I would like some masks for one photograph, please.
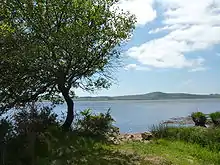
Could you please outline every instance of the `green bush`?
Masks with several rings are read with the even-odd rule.
[[[45,137],[47,131],[50,127],[54,126],[58,127],[59,125],[56,119],[57,115],[53,113],[51,108],[47,107],[38,108],[37,106],[27,105],[23,109],[17,110],[17,112],[12,116],[11,120],[2,119],[1,125],[0,127],[6,129],[0,129],[5,131],[1,136],[5,134],[7,138],[4,140],[4,144],[1,149],[1,156],[2,154],[1,161],[3,162],[7,162],[7,165],[15,165],[17,164],[28,165],[32,162],[37,160],[37,157],[47,156],[49,152],[47,148],[49,143]]]
[[[186,141],[186,142],[199,144],[200,146],[207,147],[211,150],[219,151],[220,149],[220,129],[218,128],[213,128],[193,127],[178,127],[158,126],[154,126],[151,131],[156,138],[166,138],[172,140],[179,140]]]
[[[115,128],[112,124],[113,120],[109,111],[106,114],[92,115],[91,110],[83,111],[79,120],[76,122],[75,129],[67,132],[64,132],[57,120],[57,115],[53,113],[51,108],[45,107],[39,109],[33,106],[26,107],[15,114],[13,120],[2,119],[0,123],[1,148],[0,153],[0,164],[5,165],[28,165],[32,164],[37,165],[92,165],[113,165],[134,165],[138,163],[139,159],[138,155],[123,153],[108,145],[103,143],[97,142],[97,136],[103,140],[113,133],[117,132]]]
[[[195,126],[198,126],[207,127],[205,126],[207,119],[206,115],[201,112],[193,112],[191,115],[193,122],[194,120]]]
[[[215,126],[220,126],[220,112],[214,112],[216,113],[212,113],[211,112],[210,117]]]
[[[80,117],[77,121],[74,126],[74,131],[78,133],[78,135],[86,136],[94,139],[99,140],[106,142],[112,137],[114,137],[118,135],[119,133],[119,129],[113,125],[114,120],[110,114],[110,110],[109,110],[105,113],[96,114],[92,114],[92,113],[91,109],[88,109],[81,112],[80,113]]]

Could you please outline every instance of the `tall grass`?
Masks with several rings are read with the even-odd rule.
[[[159,124],[161,125],[155,126],[154,125],[151,129],[151,133],[152,132],[155,138],[164,138],[172,140],[178,140],[185,141],[191,143],[199,144],[200,146],[209,148],[211,150],[216,151],[220,151],[220,128],[214,128],[194,127],[168,127],[170,126]]]
[[[220,112],[213,112],[215,113],[211,113],[210,116],[211,119],[214,124],[214,125],[219,127],[220,125]]]

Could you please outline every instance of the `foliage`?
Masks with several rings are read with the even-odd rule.
[[[51,126],[59,125],[57,119],[57,114],[53,113],[52,112],[52,108],[48,107],[43,107],[39,108],[35,105],[30,105],[25,107],[16,113],[15,113],[14,117],[15,123],[14,122],[16,131],[19,135],[24,134],[25,134],[31,131],[36,133],[41,132],[42,132],[50,126],[53,125]]]
[[[51,108],[47,107],[42,107],[39,109],[37,109],[37,106],[29,105],[19,111],[13,115],[11,120],[7,120],[7,124],[5,121],[4,123],[7,127],[7,138],[2,146],[1,154],[5,156],[2,157],[2,162],[7,162],[7,164],[19,164],[19,162],[23,164],[30,164],[31,161],[36,161],[34,160],[38,158],[35,156],[40,156],[47,155],[47,150],[48,144],[47,139],[44,138],[46,132],[51,126],[58,127],[59,125],[56,119],[57,115],[53,113]],[[1,120],[6,121],[5,118]]]
[[[215,126],[220,126],[220,112],[213,112],[215,113],[211,113],[210,116],[211,119]]]
[[[110,114],[110,110],[109,109],[106,113],[94,114],[93,116],[91,109],[88,109],[80,112],[80,117],[75,124],[75,130],[79,135],[84,136],[91,137],[91,138],[103,141],[107,141],[115,137],[119,134],[119,129],[113,125],[114,120]]]
[[[165,127],[159,126],[161,127],[153,127],[152,130],[153,135],[157,138],[165,138],[173,140],[179,140],[186,141],[186,142],[199,144],[200,146],[209,148],[211,150],[219,151],[220,149],[220,140],[219,142],[220,136],[220,129],[218,128],[213,128],[193,127],[181,127],[175,128],[177,127],[173,127],[163,126]]]
[[[195,126],[198,126],[207,127],[205,126],[207,119],[206,115],[201,112],[193,112],[191,115],[192,118],[195,123]]]
[[[120,46],[130,38],[136,20],[134,16],[127,12],[121,11],[117,6],[118,0],[58,0],[42,1],[8,0],[1,2],[0,25],[3,34],[1,34],[0,75],[0,110],[4,111],[16,105],[19,106],[31,101],[35,101],[41,98],[58,101],[65,100],[68,108],[66,121],[64,123],[65,127],[69,128],[72,123],[74,115],[72,98],[75,96],[74,89],[81,88],[87,91],[94,91],[95,89],[108,88],[111,84],[112,72],[118,65],[121,52]],[[5,36],[6,31],[10,33]],[[13,29],[11,30],[3,30],[5,29]]]
[[[103,141],[98,142],[96,137],[94,135],[99,137],[106,138],[107,134],[110,133],[110,129],[114,128],[112,125],[113,120],[108,110],[106,114],[92,115],[91,111],[88,110],[81,112],[82,116],[77,125],[77,130],[67,132],[62,129],[59,122],[57,120],[57,115],[52,112],[52,108],[48,107],[39,107],[34,105],[27,106],[14,114],[12,120],[6,119],[2,119],[0,125],[1,145],[0,143],[1,150],[0,164],[5,165],[28,165],[32,164],[37,165],[83,165],[81,164],[90,165],[103,165],[101,164],[109,165],[113,164],[118,165],[133,165],[138,164],[139,158],[137,155],[133,154],[124,153],[104,143],[104,139],[100,139]],[[79,127],[79,123],[83,126],[84,127]],[[105,135],[104,131],[109,131]],[[101,131],[97,130],[101,128]]]
[[[13,131],[13,127],[12,123],[7,119],[3,118],[0,120],[0,138],[2,143],[3,141],[3,143],[7,141],[12,135]]]

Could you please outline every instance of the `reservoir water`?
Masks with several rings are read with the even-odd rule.
[[[102,112],[106,112],[110,107],[111,113],[116,122],[115,121],[115,125],[119,127],[121,132],[140,132],[147,131],[153,125],[158,124],[163,121],[167,120],[173,117],[184,117],[191,114],[191,113],[196,111],[200,111],[204,113],[209,113],[217,111],[220,111],[220,99],[206,99],[202,100],[159,100],[155,101],[141,100],[131,100],[109,101],[75,101],[75,110],[78,112],[85,109],[91,108],[95,113]],[[66,111],[66,104],[56,106],[55,111],[59,114]]]

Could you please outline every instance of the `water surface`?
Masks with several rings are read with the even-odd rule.
[[[110,107],[112,115],[116,121],[115,125],[119,127],[121,132],[140,132],[147,131],[153,124],[157,124],[163,121],[173,117],[183,117],[189,115],[193,112],[198,110],[204,113],[209,113],[217,111],[220,111],[220,99],[206,99],[204,100],[161,100],[157,101],[141,100],[131,100],[109,101],[79,101],[75,102],[75,107],[76,111],[80,111],[85,109],[90,108],[96,112],[106,112]],[[66,108],[66,104],[56,107],[56,112],[59,113],[62,111],[65,112]]]

